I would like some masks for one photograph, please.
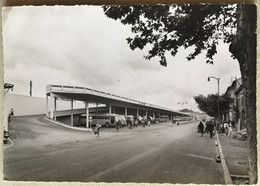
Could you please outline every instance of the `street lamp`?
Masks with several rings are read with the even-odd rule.
[[[6,119],[4,121],[4,143],[6,143],[8,139],[9,135],[8,130],[8,126],[11,119],[11,113],[6,117],[5,117]],[[9,83],[5,83],[4,86],[5,93],[7,93],[9,90],[13,91],[14,85]],[[13,114],[13,110],[11,108],[11,110]]]
[[[182,104],[182,108],[183,110],[183,105],[188,103],[186,102],[178,102],[178,104]]]
[[[14,85],[9,83],[5,83],[4,86],[4,90],[5,88],[7,93],[11,88],[11,91],[13,91],[13,89]]]
[[[219,80],[221,79],[213,76],[209,76],[208,79],[209,82],[211,78],[216,79],[218,84],[218,110],[217,117],[218,123],[219,121]]]

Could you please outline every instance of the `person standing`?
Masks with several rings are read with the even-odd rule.
[[[202,122],[200,122],[198,126],[199,130],[201,134],[201,138],[203,136],[204,130],[204,126]]]
[[[14,116],[14,110],[15,109],[11,108],[10,115],[13,116]]]

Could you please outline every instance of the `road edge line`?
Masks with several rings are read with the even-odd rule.
[[[66,128],[67,128],[80,131],[92,132],[92,129],[82,128],[75,127],[66,125],[66,124],[61,123],[50,119],[46,117],[44,117],[45,119],[46,120],[53,123],[57,124]]]
[[[221,163],[223,171],[224,178],[225,184],[233,184],[233,181],[230,174],[226,161],[224,155],[220,142],[217,131],[216,134],[216,136],[218,144],[219,153],[220,155]]]

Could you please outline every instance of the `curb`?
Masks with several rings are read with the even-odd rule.
[[[12,143],[8,146],[3,148],[3,150],[9,149],[10,148],[14,146],[14,142],[10,139],[7,140],[11,142]]]
[[[217,131],[216,133],[216,138],[218,146],[216,147],[218,147],[218,151],[219,153],[220,159],[222,166],[224,177],[225,184],[233,184],[233,180],[232,179],[228,168],[227,165],[224,155],[220,142]]]
[[[56,121],[50,119],[46,117],[45,118],[46,120],[55,124],[57,124],[66,128],[72,129],[75,130],[88,132],[92,132],[92,129],[88,128],[81,128],[70,126],[67,125]]]

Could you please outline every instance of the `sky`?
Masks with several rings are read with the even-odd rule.
[[[175,57],[168,55],[168,64],[166,68],[159,64],[159,57],[147,61],[142,57],[147,54],[146,49],[132,51],[127,44],[126,38],[133,35],[130,27],[122,24],[118,21],[107,18],[100,6],[48,6],[36,7],[30,6],[3,8],[3,24],[4,78],[4,82],[14,84],[13,94],[29,95],[30,81],[33,85],[33,96],[40,97],[45,97],[47,85],[51,84],[77,86],[92,88],[164,107],[175,110],[186,108],[198,111],[197,105],[193,97],[200,94],[205,95],[217,93],[217,81],[213,79],[208,83],[207,79],[209,75],[220,78],[220,94],[224,93],[235,77],[241,77],[238,61],[232,58],[227,44],[220,43],[217,49],[217,54],[214,58],[214,65],[206,64],[205,53],[203,53],[190,62],[186,58],[192,50],[182,48]],[[187,104],[177,104],[181,102],[187,102]]]

